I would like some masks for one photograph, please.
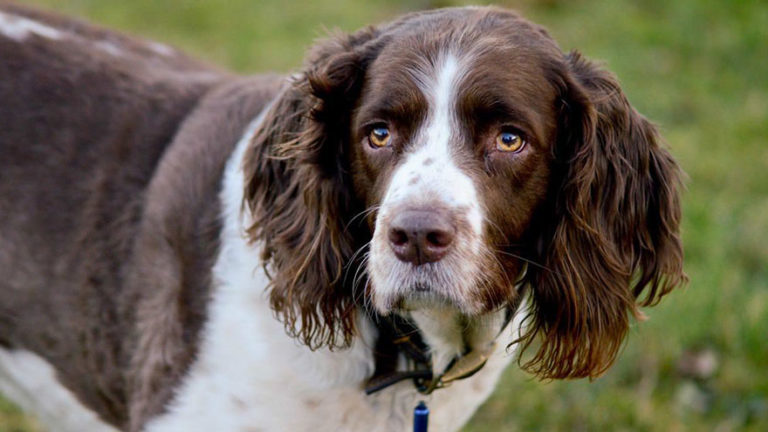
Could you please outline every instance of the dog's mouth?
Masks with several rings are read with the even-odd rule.
[[[396,311],[411,311],[421,309],[452,308],[469,315],[483,312],[481,301],[482,290],[478,285],[479,274],[471,259],[461,264],[456,264],[459,260],[449,256],[440,262],[416,266],[396,260],[391,254],[374,252],[368,263],[368,269],[372,302],[378,312],[383,315]]]
[[[382,271],[372,271],[370,275],[370,294],[373,306],[382,315],[401,312],[410,312],[420,310],[452,310],[467,316],[477,316],[486,314],[502,308],[511,300],[515,299],[514,279],[495,280],[488,274],[483,274],[474,269],[456,274],[445,271],[442,264],[434,265],[430,269],[415,268],[401,269],[402,265],[397,263],[382,277]]]

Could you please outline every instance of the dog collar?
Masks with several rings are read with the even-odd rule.
[[[406,379],[412,379],[418,392],[425,395],[431,394],[434,390],[446,387],[455,381],[470,377],[483,368],[496,346],[495,340],[483,347],[474,349],[454,358],[443,372],[436,376],[433,372],[431,354],[418,329],[412,321],[398,315],[382,316],[372,312],[371,317],[378,325],[379,335],[374,349],[375,371],[372,377],[366,382],[365,391],[368,396]],[[497,337],[504,331],[519,307],[524,293],[519,288],[516,302],[507,307],[504,322]],[[407,370],[398,370],[398,361],[402,353],[408,363]]]

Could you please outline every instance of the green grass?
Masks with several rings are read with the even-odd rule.
[[[690,286],[670,295],[659,307],[647,310],[649,321],[635,325],[617,364],[603,377],[595,381],[538,382],[511,367],[492,398],[477,413],[465,431],[516,431],[539,430],[586,431],[768,431],[768,192],[768,3],[757,0],[649,0],[645,1],[531,0],[505,3],[549,28],[564,50],[578,48],[588,57],[603,60],[620,78],[633,105],[659,124],[668,144],[688,174],[683,230]],[[304,49],[327,28],[354,29],[413,9],[460,4],[452,1],[407,0],[366,2],[345,0],[301,4],[293,1],[261,0],[172,1],[168,0],[33,0],[35,4],[44,5],[115,28],[174,44],[210,61],[242,72],[287,71],[300,65]],[[697,381],[685,380],[675,367],[684,350],[707,349],[717,354],[718,366],[712,377]],[[0,403],[0,431],[34,431],[9,403]]]

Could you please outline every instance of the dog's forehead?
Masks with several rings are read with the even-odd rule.
[[[428,87],[436,80],[449,59],[453,59],[459,71],[453,85],[493,88],[502,85],[508,88],[518,87],[525,91],[530,100],[543,98],[541,92],[545,89],[554,69],[562,68],[562,53],[558,52],[554,55],[546,50],[541,50],[536,47],[515,45],[510,43],[500,43],[491,36],[480,37],[470,42],[464,41],[443,40],[415,41],[408,50],[395,42],[381,52],[368,70],[366,87],[370,89],[382,88],[390,95],[410,92]]]
[[[469,78],[477,84],[504,83],[509,85],[540,89],[546,86],[548,71],[563,63],[563,53],[544,29],[509,11],[484,7],[444,9],[427,13],[417,13],[391,25],[384,32],[386,41],[367,72],[367,86],[369,90],[379,88],[391,93],[395,87],[400,92],[411,92],[418,89],[423,89],[436,78],[447,57],[454,57],[462,70],[462,78]]]
[[[529,133],[547,143],[547,128],[553,127],[555,114],[552,109],[558,90],[555,70],[564,66],[563,53],[543,30],[514,14],[490,8],[463,8],[438,11],[425,16],[417,14],[413,21],[389,31],[388,41],[366,72],[360,109],[356,112],[366,118],[385,117],[393,113],[408,113],[405,123],[426,119],[425,114],[435,109],[438,82],[448,64],[452,64],[455,70],[442,88],[451,96],[446,100],[464,120],[475,118],[475,114],[491,108],[511,110],[522,117],[531,128]]]
[[[539,51],[539,55],[549,55],[558,56],[562,54],[555,41],[544,28],[523,18],[512,11],[490,7],[465,7],[461,8],[449,8],[411,14],[382,28],[382,35],[386,37],[387,43],[381,54],[385,57],[389,55],[396,57],[418,53],[428,56],[447,50],[470,51],[483,51],[495,47],[503,47],[523,49],[527,51]]]

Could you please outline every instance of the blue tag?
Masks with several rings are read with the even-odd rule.
[[[423,401],[420,401],[414,410],[414,421],[413,432],[427,432],[428,428],[429,409]]]

